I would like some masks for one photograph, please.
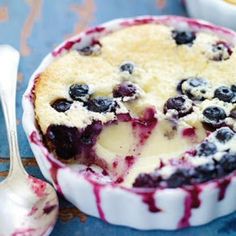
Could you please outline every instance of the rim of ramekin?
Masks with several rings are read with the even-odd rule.
[[[43,161],[41,163],[39,156],[40,156],[39,151],[45,157],[45,156],[61,168],[67,168],[73,171],[70,167],[56,159],[53,154],[48,151],[42,140],[42,136],[35,119],[34,104],[32,95],[37,77],[55,58],[59,57],[76,46],[89,36],[91,41],[94,35],[96,39],[105,34],[109,34],[122,28],[129,27],[135,25],[152,24],[150,23],[161,24],[173,27],[186,27],[198,31],[208,32],[212,33],[213,32],[227,40],[231,43],[236,45],[236,32],[221,26],[217,26],[206,21],[178,16],[167,15],[161,16],[154,16],[147,15],[128,18],[121,18],[109,21],[98,26],[92,27],[70,38],[65,40],[60,44],[51,52],[45,56],[30,78],[27,88],[22,99],[23,113],[22,124],[30,145],[37,160],[41,165],[45,165]],[[112,186],[112,188],[118,188],[130,192],[140,193],[141,192],[152,192],[169,188],[145,188],[125,187],[115,183],[103,183],[91,179],[90,175],[86,175],[76,172],[81,178],[84,178],[91,183],[95,183],[102,186]],[[40,168],[46,179],[53,183],[56,188],[58,188],[53,181],[53,179]],[[197,184],[200,188],[211,184],[218,179],[214,179],[208,182]],[[36,148],[30,137],[33,133],[39,144]],[[102,30],[108,28],[108,31]],[[182,189],[182,187],[177,188],[178,189]],[[65,49],[66,46],[69,49]]]

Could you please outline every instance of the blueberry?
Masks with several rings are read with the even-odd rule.
[[[84,96],[85,97],[88,96],[89,92],[89,86],[85,84],[74,84],[70,86],[69,90],[69,94],[72,99],[78,101],[82,101]]]
[[[236,169],[236,153],[226,153],[226,154],[222,156],[222,157],[218,163],[223,170],[225,174],[226,174],[230,173]]]
[[[232,53],[232,50],[228,43],[221,41],[220,42],[216,42],[218,43],[212,45],[212,55],[210,59],[215,61],[219,61],[228,60],[230,57]]]
[[[59,99],[55,101],[50,105],[57,111],[60,112],[64,112],[70,109],[72,102],[65,99]]]
[[[166,181],[169,188],[173,188],[200,183],[202,183],[208,181],[217,177],[217,171],[216,167],[214,163],[206,163],[208,164],[201,165],[197,167],[193,168],[194,167],[184,168],[180,168],[175,171]]]
[[[113,89],[113,97],[117,98],[118,97],[124,98],[125,97],[131,97],[135,95],[136,91],[137,90],[135,85],[131,83],[125,82],[121,84],[120,84]]]
[[[222,86],[220,87],[215,90],[214,97],[218,98],[218,99],[223,101],[226,102],[231,102],[232,98],[235,96],[233,92],[230,88],[225,86]]]
[[[236,108],[233,108],[230,112],[230,117],[234,119],[236,119]]]
[[[92,47],[91,46],[87,46],[82,48],[79,50],[79,53],[82,55],[88,56],[91,55],[93,51],[92,52]]]
[[[168,187],[171,188],[181,187],[181,186],[190,184],[191,170],[192,169],[180,168],[182,169],[178,169],[166,180],[167,184]]]
[[[232,85],[231,88],[232,91],[236,93],[236,85]]]
[[[99,55],[101,52],[101,46],[100,42],[93,42],[92,45],[86,46],[78,50],[79,54],[84,56]]]
[[[81,145],[86,146],[93,146],[96,142],[98,136],[101,132],[103,127],[101,121],[94,121],[91,125],[87,126],[83,132],[82,133],[80,139]]]
[[[56,154],[61,158],[67,160],[72,158],[77,154],[79,153],[78,142],[80,135],[78,129],[75,127],[69,127],[62,125],[50,125],[47,130],[46,135],[47,140],[52,148],[55,149]]]
[[[168,99],[164,106],[164,113],[167,113],[168,110],[176,110],[178,113],[178,117],[182,117],[186,115],[191,113],[192,111],[192,105],[193,105],[191,100],[190,100],[185,96],[181,95],[176,97],[170,98]]]
[[[120,65],[120,71],[123,72],[129,72],[127,73],[132,74],[134,70],[134,64],[129,62],[127,62]]]
[[[211,142],[207,141],[203,141],[205,142],[202,142],[198,148],[197,153],[200,156],[207,156],[205,157],[212,155],[213,155],[217,152],[217,148],[215,144]]]
[[[189,82],[190,86],[195,87],[197,87],[208,84],[206,82],[206,81],[201,78],[196,77],[194,78],[189,79]]]
[[[111,112],[115,110],[115,103],[112,98],[106,97],[95,97],[97,98],[90,99],[87,103],[87,109],[90,111],[101,113]]]
[[[218,127],[223,124],[225,117],[226,119],[226,114],[224,110],[224,109],[221,108],[216,106],[211,106],[204,109],[203,114],[203,121],[204,123],[213,127]]]
[[[172,33],[172,37],[175,41],[177,45],[189,44],[191,45],[196,38],[196,33],[191,31],[185,31],[173,30]]]
[[[176,88],[177,92],[181,94],[184,94],[182,87],[183,83],[188,79],[185,79],[181,80],[178,84]]]
[[[201,183],[208,181],[217,177],[217,169],[214,163],[206,163],[208,164],[201,165],[195,168],[195,174],[191,181],[192,184]]]
[[[135,180],[133,184],[133,187],[142,188],[154,188],[158,187],[162,179],[160,176],[154,173],[149,174],[143,173],[141,174],[139,174],[137,178]]]
[[[183,94],[187,95],[190,99],[202,101],[203,100],[207,97],[207,93],[206,92],[208,88],[208,83],[205,79],[198,77],[189,77],[191,78],[184,79],[182,84],[181,85],[181,90]]]
[[[228,127],[224,127],[222,128],[218,130],[217,130],[216,134],[216,138],[219,142],[224,143],[229,142],[227,141],[231,140],[235,133],[229,128]]]

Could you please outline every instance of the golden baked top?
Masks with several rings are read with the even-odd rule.
[[[81,128],[86,126],[97,116],[105,122],[115,117],[111,114],[88,114],[87,110],[81,109],[71,109],[61,114],[51,107],[52,102],[59,98],[71,99],[68,93],[69,87],[75,83],[82,83],[89,84],[92,88],[96,96],[112,96],[112,91],[115,86],[125,80],[131,81],[138,85],[142,91],[142,98],[132,103],[140,111],[143,105],[154,105],[158,110],[162,110],[163,105],[168,98],[177,95],[176,87],[180,80],[185,78],[197,76],[205,78],[215,86],[228,85],[235,83],[236,73],[236,55],[234,52],[229,59],[221,62],[210,60],[212,45],[216,43],[220,40],[217,36],[199,32],[192,46],[186,45],[178,46],[172,37],[171,28],[165,26],[150,24],[151,25],[135,26],[120,30],[100,39],[100,42],[102,46],[100,54],[95,56],[86,56],[82,55],[76,51],[72,51],[53,62],[41,75],[36,87],[35,111],[41,129],[45,134],[47,127],[51,124],[64,124]],[[119,66],[128,61],[132,62],[136,66],[131,76],[127,73],[120,72]]]

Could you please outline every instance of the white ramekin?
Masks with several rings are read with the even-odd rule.
[[[93,39],[125,27],[135,25],[152,23],[168,25],[170,26],[216,33],[221,37],[235,45],[236,43],[236,33],[230,30],[207,23],[203,21],[190,19],[182,17],[170,16],[154,17],[156,16],[144,16],[140,17],[127,19],[118,19],[90,29],[74,37],[67,40],[60,45],[51,53],[46,56],[38,68],[31,77],[26,91],[23,97],[23,126],[33,152],[41,170],[46,179],[50,181],[60,193],[82,211],[88,214],[99,218],[112,224],[123,225],[145,230],[156,229],[164,229],[172,230],[185,227],[204,224],[216,218],[230,213],[236,210],[236,174],[234,173],[222,179],[213,181],[193,187],[170,189],[156,189],[152,190],[144,189],[127,189],[115,184],[106,184],[102,183],[102,179],[95,179],[85,172],[80,172],[65,165],[60,162],[47,150],[42,141],[42,137],[35,120],[34,111],[34,84],[37,77],[54,59],[72,48],[81,47],[87,44]]]
[[[236,30],[236,5],[235,5],[223,0],[185,0],[188,13],[192,17],[206,20],[216,24]]]

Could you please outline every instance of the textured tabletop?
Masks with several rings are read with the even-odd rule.
[[[42,178],[42,176],[28,144],[22,128],[21,119],[22,115],[21,98],[23,93],[26,88],[30,76],[36,68],[43,57],[62,41],[68,37],[92,25],[96,25],[115,18],[126,17],[130,17],[140,15],[159,15],[163,14],[186,15],[182,1],[176,0],[90,0],[63,0],[59,1],[43,0],[0,0],[0,43],[8,43],[20,50],[22,56],[18,76],[17,105],[17,120],[21,155],[29,173]],[[56,236],[68,235],[69,236],[92,235],[101,236],[112,235],[125,235],[129,236],[144,235],[155,235],[166,236],[173,235],[177,236],[228,235],[236,235],[236,213],[218,220],[205,226],[182,230],[173,232],[159,231],[151,231],[147,232],[134,230],[124,227],[119,227],[110,225],[92,217],[87,216],[75,208],[63,199],[60,199],[60,212],[58,221],[56,227],[51,235]],[[9,154],[2,112],[0,109],[0,180],[6,176],[8,168],[8,158]]]

